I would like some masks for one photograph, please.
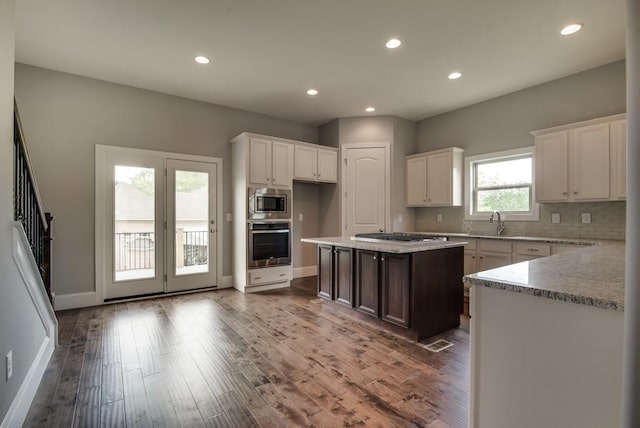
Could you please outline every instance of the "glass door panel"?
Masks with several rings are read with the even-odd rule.
[[[97,226],[96,254],[104,254],[104,264],[96,267],[97,273],[104,287],[104,298],[109,299],[154,294],[164,292],[164,252],[163,219],[165,202],[164,193],[164,158],[146,156],[129,151],[107,149],[102,159],[97,164],[97,171],[100,171],[96,196],[103,201],[99,222]]]
[[[167,159],[167,192],[169,196],[167,202],[167,230],[171,231],[167,237],[167,252],[168,268],[167,291],[178,291],[212,286],[217,285],[217,267],[215,250],[217,246],[216,189],[216,165],[212,163]]]
[[[114,256],[114,281],[123,281],[150,278],[155,277],[155,228],[156,224],[155,211],[155,170],[150,168],[115,165],[114,230],[113,242]]]
[[[209,272],[209,174],[205,172],[188,171],[176,170],[174,195],[175,201],[175,258],[176,276]]]

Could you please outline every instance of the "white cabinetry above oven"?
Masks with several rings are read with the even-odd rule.
[[[294,169],[293,180],[312,182],[318,182],[337,183],[337,165],[338,153],[337,149],[305,143],[296,143],[294,151]]]

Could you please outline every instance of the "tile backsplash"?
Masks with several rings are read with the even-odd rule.
[[[517,236],[531,236],[621,240],[625,239],[625,218],[626,202],[609,202],[572,203],[540,204],[540,221],[510,221],[506,214],[504,235]],[[416,208],[416,231],[445,232],[464,232],[478,234],[494,235],[496,227],[487,221],[464,221],[464,207],[442,207],[438,208]],[[591,213],[591,223],[583,224],[581,218],[581,213]],[[551,213],[559,213],[561,222],[557,224],[551,223]],[[442,214],[442,222],[437,221],[437,214]]]

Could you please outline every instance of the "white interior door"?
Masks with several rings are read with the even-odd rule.
[[[214,286],[217,281],[217,233],[218,225],[216,203],[217,184],[216,179],[216,164],[202,162],[167,159],[167,291],[172,292]]]
[[[104,198],[106,219],[103,223],[104,231],[104,265],[101,270],[104,284],[104,299],[117,298],[159,293],[164,292],[164,164],[163,159],[128,154],[124,156],[112,152],[105,162]]]
[[[345,147],[343,170],[343,175],[346,179],[344,193],[344,235],[351,236],[357,233],[361,233],[385,231],[389,223],[387,202],[389,197],[389,146],[377,146]]]

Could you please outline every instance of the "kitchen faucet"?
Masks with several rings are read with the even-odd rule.
[[[494,224],[494,216],[497,224],[496,229],[496,235],[501,235],[505,228],[504,222],[502,219],[501,213],[498,211],[494,211],[491,215],[489,221]]]

